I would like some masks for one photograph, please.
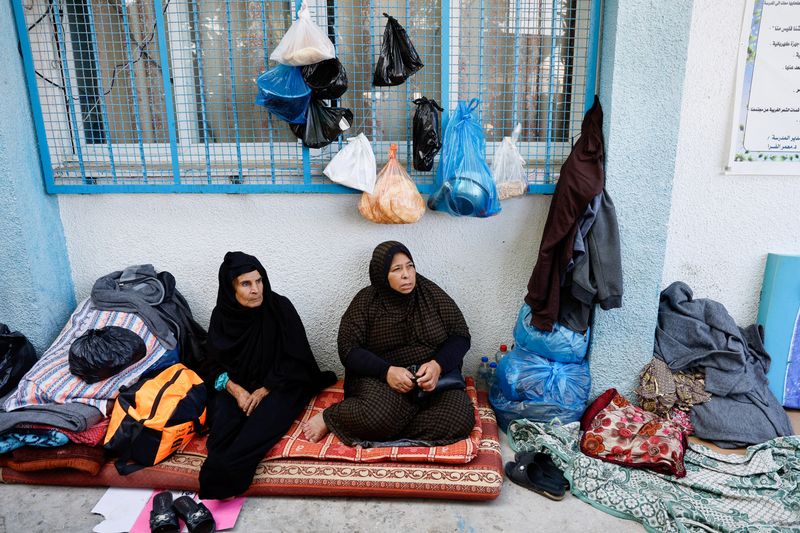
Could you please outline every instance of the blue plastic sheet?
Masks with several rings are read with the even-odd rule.
[[[464,101],[458,103],[457,109],[449,121],[445,130],[435,184],[436,192],[429,196],[428,204],[429,208],[457,216],[488,217],[499,213],[501,209],[495,183],[485,159],[485,136],[479,121],[473,113],[481,101],[474,99],[468,103]]]
[[[280,64],[261,75],[257,79],[258,92],[255,103],[266,108],[277,117],[291,124],[304,124],[306,120],[306,111],[308,107],[311,95],[311,90],[303,79],[302,68]]]
[[[529,304],[523,304],[519,312],[517,321],[514,327],[513,333],[516,346],[551,360],[566,363],[579,363],[584,359],[588,349],[590,329],[583,333],[578,333],[557,322],[554,325],[553,330],[549,332],[541,330],[531,324],[531,310]]]
[[[591,387],[591,379],[588,361],[577,363],[563,363],[550,360],[516,347],[498,364],[497,379],[490,392],[489,399],[497,415],[498,421],[504,430],[512,420],[520,418],[541,422],[548,422],[557,417],[563,424],[579,420],[587,406]]]

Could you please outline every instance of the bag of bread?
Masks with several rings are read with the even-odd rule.
[[[392,224],[404,224],[416,222],[425,213],[425,202],[405,169],[397,159],[397,144],[391,144],[389,152],[389,160],[379,173],[372,193],[363,193],[358,207],[361,214],[367,219],[375,223]]]
[[[307,5],[305,1],[301,5],[297,18],[292,24],[278,45],[270,55],[270,59],[285,65],[296,66],[303,66],[310,65],[335,58],[335,48],[328,36],[312,19]]]

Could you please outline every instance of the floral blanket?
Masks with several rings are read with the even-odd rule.
[[[579,450],[579,426],[577,422],[562,426],[518,420],[510,424],[508,433],[511,446],[515,451],[547,451],[562,469],[570,482],[573,495],[607,513],[642,523],[647,531],[668,532],[797,532],[800,525],[800,436],[781,437],[748,448],[746,455],[727,455],[718,453],[700,444],[691,443],[684,457],[687,476],[678,478],[640,469],[632,469],[585,456]]]

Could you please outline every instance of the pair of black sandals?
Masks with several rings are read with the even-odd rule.
[[[569,482],[565,477],[562,470],[558,468],[548,454],[540,452],[520,452],[515,455],[516,460],[506,463],[504,470],[506,475],[512,482],[528,489],[552,500],[559,501],[564,499],[569,488]]]
[[[182,496],[173,500],[171,492],[160,492],[153,498],[153,508],[150,515],[150,528],[152,533],[180,533],[179,517],[184,521],[190,533],[214,533],[216,529],[216,523],[209,509],[202,503],[195,502],[190,496]]]

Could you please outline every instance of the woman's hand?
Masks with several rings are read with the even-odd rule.
[[[246,415],[250,416],[255,409],[265,397],[269,394],[269,390],[265,387],[261,387],[250,394],[250,397],[247,404],[247,408],[243,409]]]
[[[438,382],[442,369],[438,362],[432,360],[421,365],[416,374],[417,379],[416,384],[424,391],[429,392],[434,390]]]
[[[251,394],[245,389],[231,380],[229,380],[226,385],[226,389],[236,401],[240,409],[247,414],[247,406],[249,405]]]
[[[400,393],[406,393],[411,391],[415,387],[414,376],[410,371],[402,367],[390,366],[390,367],[387,373],[386,380],[390,388]]]

